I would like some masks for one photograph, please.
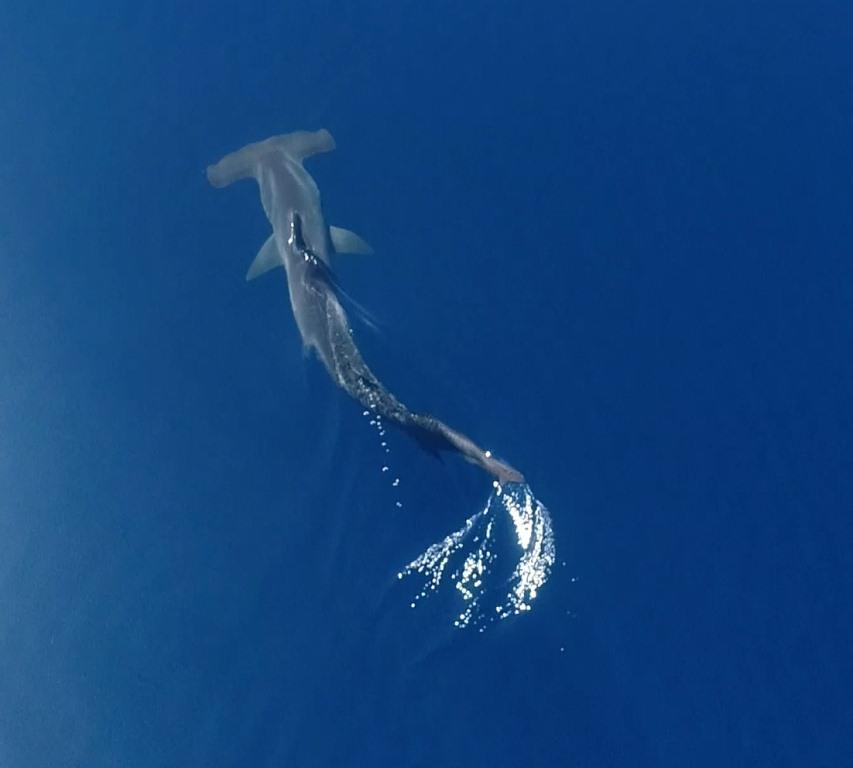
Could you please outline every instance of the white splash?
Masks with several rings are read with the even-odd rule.
[[[424,585],[411,603],[413,609],[420,600],[438,592],[446,573],[462,601],[461,610],[453,621],[456,627],[480,626],[481,631],[487,623],[531,610],[532,603],[547,580],[555,560],[555,546],[550,514],[526,484],[509,484],[502,486],[496,484],[485,508],[467,519],[464,526],[433,545],[398,573],[398,580],[418,573],[425,578]],[[506,528],[507,519],[512,523],[514,538]],[[502,509],[506,516],[498,514]]]

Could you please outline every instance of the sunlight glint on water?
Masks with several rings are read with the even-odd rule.
[[[419,574],[426,580],[411,604],[414,608],[419,601],[438,592],[447,575],[462,601],[461,610],[452,623],[459,627],[479,626],[481,632],[488,623],[530,610],[540,590],[547,580],[555,560],[554,538],[549,512],[526,484],[508,484],[500,487],[497,483],[484,509],[469,517],[463,527],[435,543],[398,573],[398,579]],[[500,511],[504,511],[512,524],[515,541],[507,543]],[[501,557],[509,562],[499,562]]]

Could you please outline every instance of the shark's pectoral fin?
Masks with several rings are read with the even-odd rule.
[[[249,281],[274,268],[284,265],[273,234],[268,238],[259,251],[252,263],[246,275],[246,280]]]
[[[353,254],[368,255],[373,253],[371,246],[358,235],[350,230],[334,226],[329,226],[329,232],[331,241],[336,253],[341,254]]]

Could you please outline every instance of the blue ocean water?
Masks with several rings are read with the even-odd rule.
[[[850,11],[843,3],[574,4],[392,3],[365,1],[179,7],[163,3],[6,4],[0,12],[0,672],[0,766],[518,766],[847,765],[851,764],[851,472],[853,109]],[[301,347],[281,273],[246,285],[244,271],[270,232],[252,183],[214,191],[203,176],[206,165],[248,142],[296,129],[321,127],[336,135],[337,151],[308,160],[330,222],[359,231],[377,253],[335,262],[341,284],[377,321],[353,329],[369,364],[408,405],[437,414],[518,466],[551,514],[557,559],[530,612],[461,629],[453,623],[465,601],[450,582],[421,600],[422,580],[398,577],[408,564],[484,509],[493,488],[482,472],[450,456],[438,462],[391,427],[382,436]],[[496,552],[512,557],[513,520],[497,509]]]

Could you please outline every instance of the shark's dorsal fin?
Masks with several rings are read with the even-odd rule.
[[[246,275],[246,280],[249,281],[270,270],[276,267],[285,265],[279,253],[274,234],[266,240],[253,261]]]
[[[321,129],[316,131],[298,131],[274,137],[271,141],[290,156],[300,161],[315,154],[331,151],[336,147],[334,139],[328,130]]]
[[[331,241],[336,253],[341,254],[353,254],[368,255],[373,253],[371,246],[358,235],[350,230],[334,226],[329,226],[329,232]]]

